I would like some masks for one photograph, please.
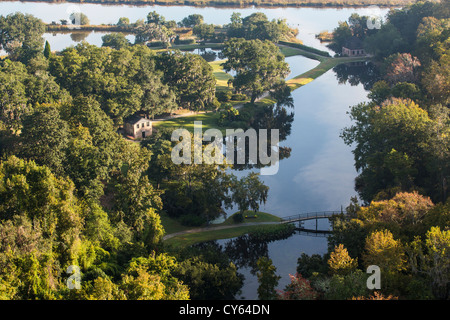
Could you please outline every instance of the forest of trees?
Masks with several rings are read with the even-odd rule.
[[[186,225],[202,225],[223,214],[221,204],[239,203],[242,210],[256,207],[267,199],[267,189],[255,174],[239,179],[214,165],[173,165],[169,153],[175,142],[171,141],[170,132],[161,131],[140,144],[126,140],[117,131],[126,117],[140,111],[150,117],[182,108],[197,110],[216,108],[215,81],[210,65],[199,55],[174,51],[157,54],[145,45],[121,42],[120,37],[104,37],[104,46],[98,47],[84,42],[53,54],[43,40],[44,24],[34,16],[17,13],[0,18],[0,45],[9,55],[0,62],[0,268],[0,299],[166,299],[232,298],[242,286],[242,280],[232,263],[218,259],[207,259],[188,253],[179,258],[165,249],[161,241],[164,231],[160,216],[163,211]],[[71,273],[66,273],[69,266],[78,266],[83,288],[71,291],[66,282]],[[161,18],[149,13],[149,23],[160,23]]]
[[[174,252],[161,241],[165,233],[161,218],[163,213],[185,225],[204,225],[222,215],[224,209],[237,204],[240,214],[247,209],[257,210],[268,198],[268,189],[255,173],[239,178],[228,172],[226,165],[173,164],[170,155],[175,144],[168,130],[161,130],[139,143],[125,139],[117,132],[125,118],[138,112],[151,117],[183,108],[195,111],[218,109],[213,68],[199,55],[172,50],[157,54],[145,44],[150,39],[164,40],[174,24],[152,11],[142,24],[137,43],[131,44],[120,34],[105,35],[102,47],[82,43],[55,53],[43,39],[45,24],[34,16],[18,13],[0,17],[0,47],[8,54],[0,64],[0,299],[108,299],[123,300],[234,299],[244,282],[237,270],[239,264],[249,264],[259,283],[258,296],[264,299],[448,299],[450,272],[450,204],[448,186],[450,175],[450,128],[449,113],[450,93],[449,0],[439,3],[423,2],[391,12],[379,31],[365,28],[367,18],[355,15],[335,29],[331,47],[337,49],[350,36],[360,37],[380,72],[380,80],[371,85],[368,102],[351,107],[349,114],[353,122],[340,133],[345,143],[354,148],[355,166],[359,173],[354,184],[361,201],[352,198],[346,216],[334,218],[328,255],[299,256],[297,273],[282,293],[274,289],[279,279],[270,259],[265,258],[267,243],[263,232],[234,239],[233,245],[246,247],[249,258],[227,247],[223,252],[210,243]],[[253,115],[239,115],[239,119],[255,127],[278,126],[283,137],[289,135],[292,118],[283,107],[293,105],[284,79],[290,70],[274,43],[296,34],[281,20],[270,21],[259,13],[242,18],[235,13],[228,28],[222,55],[228,59],[223,68],[237,73],[232,82],[237,94],[249,95],[251,102],[269,90],[278,104],[262,108]],[[366,268],[372,265],[380,266],[385,286],[375,294],[366,287]],[[190,15],[179,24],[197,30],[197,35],[204,40],[212,33],[200,15]],[[80,290],[71,290],[67,279],[73,272],[72,266],[76,266],[83,285]],[[234,122],[238,117],[236,110],[225,104],[223,121]],[[291,229],[280,232],[280,238],[290,234]],[[121,18],[120,25],[130,23]]]

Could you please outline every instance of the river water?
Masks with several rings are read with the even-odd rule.
[[[339,210],[349,204],[350,198],[357,194],[354,190],[354,179],[356,175],[351,149],[345,145],[339,135],[342,129],[351,123],[347,112],[349,107],[367,99],[367,93],[362,84],[352,85],[338,81],[335,71],[331,70],[312,82],[294,91],[292,95],[294,100],[294,119],[292,123],[291,133],[280,145],[292,148],[290,157],[280,161],[278,173],[260,177],[270,189],[268,202],[259,209],[281,217],[305,212]],[[198,13],[203,15],[206,23],[223,24],[229,23],[232,12],[240,12],[243,18],[254,12],[264,12],[269,19],[284,18],[289,25],[299,29],[298,38],[308,45],[324,50],[328,50],[325,45],[315,38],[315,34],[325,30],[332,31],[340,21],[347,20],[352,13],[367,14],[375,12],[382,15],[386,15],[387,9],[362,8],[324,9],[302,8],[204,8],[181,6],[142,6],[83,4],[77,4],[79,10],[87,15],[92,24],[116,24],[120,17],[128,17],[132,23],[139,19],[145,19],[148,12],[155,10],[169,20],[180,21],[189,14]],[[265,253],[273,262],[281,278],[278,288],[282,290],[289,281],[289,274],[295,274],[298,257],[303,253],[310,254],[324,254],[327,250],[327,238],[301,234],[296,234],[287,239],[268,243]],[[48,23],[68,18],[70,10],[74,5],[65,3],[54,4],[11,1],[13,2],[0,2],[0,14],[4,15],[18,11],[32,14]],[[245,282],[239,299],[257,299],[257,280],[248,266],[241,266],[238,271],[245,275]],[[302,57],[297,56],[286,59],[292,71],[289,78],[313,68],[319,62]],[[52,50],[61,50],[68,46],[76,44],[79,39],[68,34],[45,34],[45,38],[50,42]],[[96,45],[101,45],[101,36],[105,33],[89,33],[84,40]],[[319,228],[329,228],[327,220],[319,220]],[[234,239],[217,241],[219,245],[226,246]],[[248,171],[236,173],[241,176]]]

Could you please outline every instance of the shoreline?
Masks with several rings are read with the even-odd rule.
[[[281,0],[275,3],[268,0],[227,0],[223,1],[219,0],[154,0],[147,1],[143,0],[62,0],[63,1],[51,0],[0,0],[0,2],[12,2],[60,4],[66,3],[79,4],[97,4],[107,6],[119,6],[124,5],[140,7],[149,6],[186,6],[204,8],[230,8],[234,9],[257,8],[265,9],[288,8],[315,8],[319,9],[332,8],[338,9],[353,8],[362,8],[370,6],[376,6],[384,8],[390,8],[401,7],[416,2],[413,0],[396,0],[392,1],[388,0],[344,0],[340,1],[334,0]]]

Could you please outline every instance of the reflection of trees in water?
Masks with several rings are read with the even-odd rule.
[[[207,62],[211,62],[216,60],[217,54],[216,52],[212,51],[208,51],[204,50],[204,51],[200,53],[200,56],[204,58]]]
[[[224,245],[220,245],[217,241],[210,241],[196,244],[185,249],[180,254],[180,258],[185,259],[194,256],[200,256],[202,260],[208,263],[215,264],[225,268],[231,261],[238,269],[243,268],[250,268],[252,274],[256,274],[256,263],[259,258],[263,256],[268,257],[268,243],[271,241],[264,241],[258,240],[248,235],[244,235],[239,237],[228,240]]]
[[[259,157],[250,160],[251,148],[256,146],[257,153],[262,148],[267,148],[263,151],[270,157],[272,153],[271,145],[277,145],[271,141],[271,129],[279,129],[279,142],[284,141],[290,134],[294,116],[293,112],[288,112],[284,106],[276,105],[259,107],[258,108],[258,112],[255,113],[251,122],[250,127],[256,131],[256,139],[251,139],[245,135],[237,136],[234,137],[234,155],[235,163],[233,169],[242,170],[253,168],[260,168],[272,165],[274,163],[265,164],[261,163]],[[291,148],[280,146],[278,150],[278,159],[281,160],[290,156]],[[267,144],[264,145],[260,145],[260,134],[266,134]],[[245,157],[244,163],[236,163],[238,158],[238,154],[244,155]],[[260,132],[263,129],[267,129],[267,131]],[[226,139],[230,140],[230,136]]]
[[[211,62],[216,60],[220,53],[220,51],[215,51],[211,49],[207,48],[196,48],[192,49],[183,49],[182,52],[187,52],[197,54],[204,58],[207,62]]]
[[[344,84],[348,82],[350,85],[354,86],[362,84],[365,90],[370,90],[375,82],[381,79],[380,72],[378,68],[375,64],[368,62],[351,62],[353,63],[341,64],[333,68],[333,70],[336,74],[337,79],[340,84]]]
[[[221,245],[216,241],[208,241],[206,242],[198,243],[184,249],[179,253],[181,260],[187,259],[191,257],[201,257],[201,260],[208,263],[215,264],[221,267],[226,267],[230,264],[230,259],[226,253],[222,245]]]
[[[83,32],[79,31],[81,32],[73,32],[70,34],[70,38],[75,42],[80,42],[84,40],[89,36],[90,32]]]
[[[264,241],[255,241],[250,235],[245,235],[228,241],[225,245],[225,251],[234,264],[239,268],[249,267],[252,275],[256,274],[256,264],[258,259],[263,256],[268,257],[268,242]]]
[[[202,261],[220,266],[225,269],[232,262],[238,269],[247,268],[250,270],[250,274],[256,275],[257,271],[257,262],[260,257],[269,257],[268,244],[274,241],[290,238],[289,237],[296,232],[292,231],[287,233],[268,233],[260,235],[251,233],[227,240],[222,246],[218,241],[210,241],[196,244],[182,250],[179,254],[181,260],[186,259],[193,256],[200,257]],[[244,275],[238,272],[238,276],[244,280]]]
[[[256,114],[253,122],[252,126],[255,130],[264,129],[270,130],[271,129],[278,129],[280,134],[279,138],[281,142],[286,139],[290,135],[291,131],[292,123],[294,119],[294,115],[293,112],[289,113],[285,107],[281,107],[277,105],[272,106],[266,106],[261,108],[261,111]]]

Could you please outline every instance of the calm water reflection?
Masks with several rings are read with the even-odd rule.
[[[280,161],[278,173],[272,176],[261,176],[262,180],[270,187],[268,201],[260,210],[282,217],[310,211],[320,211],[337,210],[348,205],[350,197],[357,195],[353,189],[356,173],[353,164],[353,156],[349,147],[345,145],[339,136],[341,129],[350,124],[347,112],[350,106],[367,100],[367,93],[362,84],[339,83],[335,72],[331,70],[319,78],[293,92],[295,114],[291,134],[281,145],[291,147],[291,156]],[[273,262],[281,278],[278,289],[282,289],[290,282],[289,274],[296,274],[297,260],[301,254],[323,254],[327,252],[327,238],[296,234],[287,239],[268,243],[267,255]],[[257,280],[255,275],[251,273],[251,268],[245,267],[238,270],[246,277],[241,297],[248,299],[257,299]],[[319,220],[318,229],[329,230],[328,220]],[[314,229],[316,222],[310,222],[304,227]],[[239,176],[247,174],[248,171],[236,172]],[[230,240],[221,240],[221,245]],[[235,207],[229,213],[236,212]]]
[[[293,92],[294,104],[294,119],[291,129],[291,134],[280,145],[292,148],[290,157],[280,161],[279,170],[275,175],[260,177],[270,188],[268,202],[261,207],[261,211],[269,212],[281,217],[311,211],[317,211],[338,210],[349,203],[350,197],[354,196],[353,184],[356,173],[353,163],[353,156],[349,147],[345,145],[339,135],[342,129],[351,123],[348,114],[349,107],[363,101],[367,100],[367,92],[361,84],[352,86],[348,83],[337,83],[335,71],[330,70],[319,78]],[[247,174],[248,171],[236,172],[239,176]]]

